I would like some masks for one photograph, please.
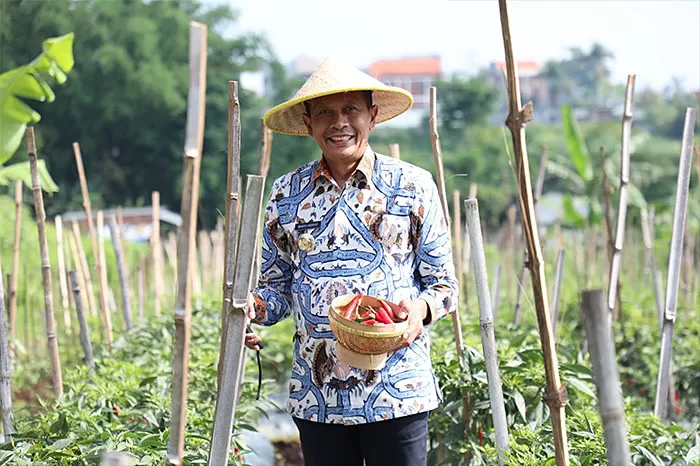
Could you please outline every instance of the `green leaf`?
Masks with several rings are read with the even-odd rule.
[[[0,167],[0,185],[8,185],[17,180],[21,180],[30,189],[32,189],[31,172],[29,161],[10,165],[5,167]],[[58,192],[59,188],[47,170],[45,160],[37,160],[37,168],[40,184],[43,191],[50,193]]]
[[[700,462],[700,445],[696,445],[690,449],[686,455],[685,460],[688,464],[699,464]]]
[[[585,219],[576,209],[574,205],[574,201],[571,195],[565,194],[562,199],[563,203],[564,217],[564,223],[575,228],[583,228],[585,225]]]
[[[579,391],[595,399],[596,395],[589,386],[589,385],[577,378],[573,377],[570,378],[566,378],[567,383],[575,388]]]
[[[647,459],[655,466],[664,466],[664,463],[656,456],[647,449],[644,447],[640,445],[636,445],[635,448]]]
[[[61,36],[45,40],[43,44],[43,52],[29,64],[6,72],[0,75],[0,166],[13,156],[21,142],[27,123],[40,121],[41,116],[17,97],[32,99],[41,102],[52,102],[55,96],[49,85],[40,74],[45,73],[52,77],[60,85],[66,81],[66,74],[75,66],[72,52],[74,33],[69,33]]]
[[[514,401],[519,412],[524,422],[527,422],[527,418],[526,411],[525,401],[522,395],[519,391],[516,391],[513,396]]]
[[[568,148],[574,165],[580,178],[587,182],[593,180],[593,173],[591,165],[590,158],[585,142],[569,105],[562,106],[562,120]]]

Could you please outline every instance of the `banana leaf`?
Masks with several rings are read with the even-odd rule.
[[[562,120],[568,148],[571,156],[571,160],[577,172],[582,180],[589,183],[593,178],[593,172],[590,157],[583,137],[569,105],[562,106]]]
[[[28,161],[0,167],[0,185],[8,185],[17,180],[21,180],[30,189],[32,189],[31,174],[30,165]],[[59,188],[49,173],[46,166],[45,160],[41,159],[37,161],[37,167],[40,183],[42,190],[48,193],[54,193],[59,191]]]
[[[0,166],[13,156],[20,144],[26,128],[27,124],[40,122],[41,115],[26,104],[23,99],[31,99],[36,101],[52,103],[55,99],[55,95],[44,76],[48,76],[61,86],[67,80],[66,74],[75,66],[72,52],[74,33],[69,33],[62,36],[48,39],[43,42],[43,52],[34,59],[31,63],[0,74]]]

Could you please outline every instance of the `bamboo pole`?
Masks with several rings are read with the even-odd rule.
[[[518,279],[515,309],[514,314],[514,324],[519,326],[521,318],[521,308],[523,292],[525,291],[527,282],[528,275],[527,273],[528,253],[527,246],[524,247],[524,257]],[[546,177],[546,168],[548,160],[548,147],[544,146],[539,162],[538,173],[536,181],[533,204],[535,209],[536,209],[543,190],[545,175]]]
[[[17,180],[15,186],[15,214],[13,254],[11,280],[8,287],[9,289],[8,318],[10,338],[10,353],[13,354],[13,343],[16,336],[17,304],[17,295],[19,272],[19,264],[21,237],[22,192],[23,185],[21,180]]]
[[[103,322],[105,333],[105,341],[110,354],[113,340],[111,316],[111,313],[107,303],[106,291],[108,287],[103,237],[104,221],[104,216],[102,210],[97,210],[97,238],[99,259],[98,276],[100,292],[100,298]]]
[[[59,282],[61,297],[62,309],[67,310],[69,306],[68,293],[68,288],[66,280],[66,272],[63,237],[63,224],[61,215],[56,215],[54,219],[56,232],[57,248],[57,253],[59,276]],[[65,327],[70,328],[70,314],[67,312],[67,321],[64,314]]]
[[[493,316],[494,321],[497,316],[500,303],[500,288],[502,276],[503,268],[503,264],[497,264],[496,269],[494,276],[495,276],[494,282],[491,291],[491,305]]]
[[[247,321],[246,310],[247,300],[250,289],[254,255],[254,243],[260,232],[260,216],[264,186],[264,178],[256,175],[248,175],[238,245],[236,249],[235,271],[234,264],[228,262],[234,252],[234,244],[228,244],[226,267],[227,273],[224,296],[224,305],[226,309],[226,333],[223,337],[225,349],[222,356],[222,370],[216,404],[212,439],[208,465],[213,466],[227,464],[235,411],[242,379],[245,349],[244,339]],[[235,225],[228,216],[232,210],[227,210],[227,238],[231,238],[231,231]],[[227,280],[234,276],[233,283]]]
[[[696,112],[695,108],[687,108],[683,136],[674,209],[673,226],[669,259],[667,284],[665,296],[665,308],[660,353],[660,363],[657,381],[654,414],[663,420],[667,415],[667,399],[670,383],[670,371],[673,333],[676,314],[678,285],[683,242],[687,212],[688,193],[691,169],[693,140]]]
[[[163,277],[163,254],[160,236],[160,195],[159,191],[152,191],[152,231],[150,240],[152,253],[154,297],[154,314],[157,319],[161,316],[161,301],[164,290]]]
[[[73,143],[74,156],[76,161],[83,200],[83,204],[86,214],[88,229],[91,241],[93,256],[95,263],[95,269],[97,272],[97,276],[99,276],[100,263],[94,224],[89,194],[80,147],[78,142]],[[100,305],[103,305],[101,297],[104,290],[102,290],[100,284],[98,282],[98,289],[100,296]],[[93,290],[88,290],[88,291],[92,297]],[[91,309],[91,311],[96,313],[96,309]],[[86,279],[91,282],[89,275]],[[82,245],[80,245],[81,251],[83,250]],[[78,239],[81,237],[78,234]]]
[[[131,295],[130,286],[128,281],[127,266],[125,258],[125,253],[123,249],[123,244],[120,240],[120,236],[117,221],[114,215],[110,215],[108,220],[109,224],[110,234],[117,264],[117,270],[121,289],[122,305],[122,309],[124,321],[127,330],[133,329],[131,306]]]
[[[261,140],[260,155],[258,167],[258,175],[265,177],[267,177],[270,165],[270,159],[273,133],[270,129],[266,127],[261,118]]]
[[[393,143],[389,145],[390,151],[390,156],[395,159],[400,160],[400,147],[398,143]]]
[[[142,321],[144,320],[144,298],[146,267],[146,256],[141,256],[139,260],[138,277],[137,291],[138,297],[138,310],[139,320]]]
[[[89,331],[83,310],[82,299],[80,295],[80,281],[77,272],[72,269],[69,273],[69,279],[74,298],[76,313],[79,325],[80,333],[80,339],[84,354],[86,364],[91,372],[95,372],[95,365],[92,347],[90,340]]]
[[[88,297],[88,301],[90,309],[90,313],[92,317],[98,316],[97,305],[95,298],[91,272],[88,264],[87,259],[82,243],[80,230],[77,222],[74,220],[71,225],[72,229],[72,235],[75,241],[75,242],[81,263],[81,272],[85,280],[87,287],[86,289]]]
[[[436,178],[439,195],[445,222],[447,227],[448,235],[450,235],[450,219],[446,194],[442,155],[437,123],[437,91],[435,86],[430,86],[430,136],[436,169]],[[451,316],[456,345],[458,354],[461,357],[464,345],[459,308],[456,308]]]
[[[116,213],[116,217],[118,228],[119,235],[119,239],[121,246],[122,250],[125,255],[125,261],[128,257],[126,246],[125,239],[125,229],[123,215],[123,211],[122,206],[117,206]],[[128,277],[128,266],[127,268],[127,279]],[[128,259],[127,262],[128,265]]]
[[[5,305],[5,299],[4,286],[2,278],[2,267],[0,262],[0,410],[2,418],[4,440],[8,439],[14,431],[13,426],[14,417],[12,407],[12,390],[11,386],[12,376],[12,369],[10,357],[10,344],[8,328],[6,324],[7,320]]]
[[[594,371],[598,376],[595,381],[599,402],[599,410],[602,422],[608,462],[609,466],[629,466],[631,459],[626,433],[624,405],[620,389],[620,384],[616,361],[614,341],[609,323],[609,308],[606,310],[605,294],[602,289],[583,291],[581,297],[581,310],[585,316],[584,320],[591,360]]]
[[[226,238],[224,251],[223,278],[223,297],[220,350],[217,372],[218,376],[218,389],[221,390],[221,382],[224,369],[223,365],[225,359],[227,328],[229,320],[226,299],[230,299],[234,280],[236,257],[236,236],[238,225],[238,209],[240,188],[239,184],[240,178],[241,125],[240,118],[240,104],[238,96],[238,82],[229,80],[228,147],[227,179],[226,218]],[[218,260],[218,254],[214,257]],[[214,250],[218,249],[215,245]]]
[[[545,273],[535,215],[526,145],[525,124],[532,119],[532,106],[529,102],[525,108],[521,108],[518,77],[512,45],[506,0],[499,0],[500,13],[507,67],[509,112],[506,123],[512,135],[518,178],[521,219],[524,233],[531,256],[528,264],[532,281],[536,312],[545,365],[547,392],[544,398],[550,409],[554,440],[555,460],[557,466],[569,465],[568,447],[564,408],[568,401],[568,397],[565,387],[561,384],[558,368],[558,363],[548,304]]]
[[[199,243],[199,248],[202,282],[205,287],[211,283],[211,256],[212,244],[210,236],[207,231],[201,231],[198,233]]]
[[[655,255],[653,249],[653,238],[650,225],[651,219],[646,209],[641,210],[642,233],[644,245],[647,251],[647,262],[652,276],[659,327],[662,331],[663,327],[663,317],[664,295],[661,275],[656,264]]]
[[[555,270],[554,286],[552,296],[552,307],[551,318],[552,320],[551,324],[553,333],[556,338],[556,328],[558,320],[559,309],[561,293],[561,288],[565,255],[565,248],[560,248],[557,255]]]
[[[46,217],[43,200],[43,195],[37,168],[37,152],[33,127],[27,127],[26,132],[26,140],[31,173],[33,195],[34,199],[41,257],[44,294],[44,312],[46,328],[47,346],[50,355],[55,396],[57,400],[63,395],[63,387],[61,365],[53,307],[51,272],[45,222]]]
[[[84,291],[87,287],[84,276],[84,273],[78,250],[76,243],[75,237],[72,231],[68,231],[68,238],[69,248],[74,265],[74,272],[75,272],[79,288],[84,292],[78,293],[81,300],[80,305],[83,310],[89,305]],[[69,282],[70,280],[70,271],[69,273]],[[77,306],[77,302],[73,304]]]
[[[176,295],[178,285],[177,281],[178,271],[178,263],[177,256],[178,252],[176,234],[171,230],[168,234],[168,239],[164,244],[164,248],[167,259],[171,269],[172,279],[174,283],[174,289]]]
[[[171,431],[166,465],[180,465],[183,461],[189,370],[189,349],[190,345],[193,263],[196,259],[196,246],[197,216],[199,201],[200,179],[204,133],[206,89],[207,41],[208,26],[192,20],[189,25],[189,86],[185,144],[183,154],[183,190],[181,200],[181,212],[182,224],[179,230],[179,242],[177,264],[177,293],[174,314],[175,333],[172,386],[172,408]]]
[[[506,458],[505,452],[509,452],[508,433],[506,415],[500,375],[498,366],[494,327],[494,320],[489,293],[487,271],[483,240],[481,233],[478,203],[477,199],[467,199],[465,203],[466,221],[473,250],[472,260],[480,311],[480,318],[481,336],[487,375],[490,402],[495,432],[496,444],[499,456],[499,465],[505,464]]]
[[[464,247],[462,263],[463,263],[463,271],[466,279],[469,272],[469,265],[471,262],[471,247],[467,227],[464,230]],[[476,198],[478,189],[478,185],[475,183],[471,183],[470,186],[468,199],[472,199]],[[465,294],[469,288],[466,285],[464,288]],[[465,302],[469,303],[468,302],[468,295],[465,295]],[[469,308],[467,303],[467,313]],[[465,285],[467,282],[465,280]]]
[[[615,238],[612,259],[609,270],[608,293],[608,307],[613,317],[618,318],[621,311],[620,306],[616,306],[617,291],[619,290],[619,281],[622,251],[625,233],[624,235],[627,212],[627,205],[630,163],[629,144],[632,121],[632,101],[635,79],[635,75],[628,75],[625,97],[625,103],[622,121],[621,162],[620,173],[620,181]]]

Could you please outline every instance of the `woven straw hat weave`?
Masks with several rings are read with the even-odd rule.
[[[304,101],[319,97],[343,92],[371,90],[373,103],[378,106],[378,113],[374,123],[378,124],[393,118],[407,111],[413,103],[413,96],[407,91],[397,87],[389,86],[363,72],[344,63],[335,58],[329,57],[324,60],[298,91],[293,98],[270,109],[264,116],[264,123],[269,129],[282,133],[294,135],[309,135],[301,115],[305,112]]]

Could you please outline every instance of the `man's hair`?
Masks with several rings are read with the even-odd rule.
[[[370,90],[366,90],[364,91],[360,91],[363,93],[368,109],[372,109],[371,108],[373,104],[372,97],[372,92],[374,92]],[[305,109],[305,114],[310,116],[311,112],[311,100],[314,100],[312,99],[304,101],[303,102]]]

